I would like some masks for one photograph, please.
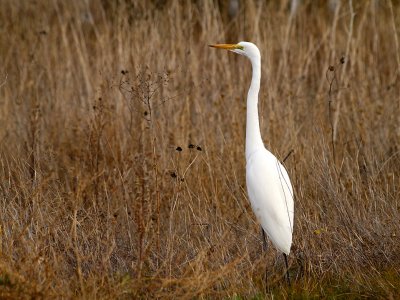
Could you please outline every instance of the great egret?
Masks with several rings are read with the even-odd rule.
[[[283,253],[287,270],[286,272],[289,285],[290,281],[288,270],[287,255],[289,255],[292,241],[294,210],[293,191],[291,183],[287,172],[284,167],[272,153],[265,148],[261,136],[259,124],[258,107],[258,95],[260,87],[261,71],[261,57],[259,49],[253,43],[245,42],[241,42],[237,44],[217,44],[208,46],[221,49],[226,49],[245,56],[251,61],[252,67],[252,78],[247,98],[246,147],[245,145],[246,159],[246,179],[248,194],[252,208],[263,229],[267,234],[276,248]]]

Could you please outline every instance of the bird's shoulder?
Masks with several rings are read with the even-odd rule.
[[[292,187],[288,173],[286,169],[282,164],[271,152],[266,149],[261,148],[249,156],[247,160],[246,167],[246,175],[248,179],[253,178],[253,182],[255,179],[259,182],[263,181],[265,184],[274,182],[285,183],[284,186],[289,189],[291,195],[293,195],[293,191]]]
[[[246,164],[247,164],[247,167],[264,167],[274,165],[278,162],[279,163],[278,159],[274,156],[271,152],[264,148],[259,148],[248,156]]]

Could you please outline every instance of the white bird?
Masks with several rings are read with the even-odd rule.
[[[266,149],[262,141],[259,123],[258,106],[258,96],[260,87],[261,73],[261,57],[259,49],[253,43],[245,42],[241,42],[237,44],[215,44],[209,46],[214,48],[225,49],[245,56],[251,61],[252,67],[252,78],[247,98],[246,149],[246,177],[247,189],[252,208],[262,228],[266,233],[276,248],[283,253],[287,270],[287,280],[290,285],[290,280],[288,270],[287,255],[289,255],[292,242],[294,212],[293,189],[286,169],[272,153]]]

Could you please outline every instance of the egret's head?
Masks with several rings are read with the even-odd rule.
[[[220,49],[225,49],[246,56],[251,59],[253,58],[260,57],[260,52],[256,45],[252,43],[248,42],[240,42],[237,44],[216,44],[210,45],[208,46]]]

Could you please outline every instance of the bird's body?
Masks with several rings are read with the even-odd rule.
[[[231,51],[248,57],[252,65],[252,78],[247,99],[246,142],[246,180],[248,193],[252,208],[263,229],[277,249],[287,255],[289,254],[292,242],[294,207],[292,186],[287,171],[275,156],[265,148],[261,136],[259,123],[258,106],[258,95],[260,87],[261,75],[261,56],[259,50],[254,44],[247,42],[241,42],[237,44],[229,44],[209,45],[216,48],[226,49]]]
[[[288,255],[289,254],[292,241],[293,219],[293,192],[289,177],[286,170],[273,154],[267,150],[262,148],[252,154],[247,158],[246,169],[246,180],[248,193],[252,208],[263,229],[278,250]]]

